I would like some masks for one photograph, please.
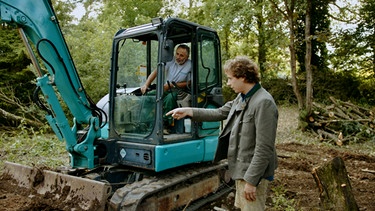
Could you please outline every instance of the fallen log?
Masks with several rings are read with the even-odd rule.
[[[359,210],[358,206],[352,193],[352,188],[347,173],[344,162],[341,157],[335,157],[335,158],[319,167],[315,167],[312,171],[312,174],[317,185],[319,190],[322,210],[331,210],[352,211]]]
[[[335,135],[320,129],[317,130],[318,134],[324,139],[328,139],[326,138],[334,140],[338,138],[335,136]]]
[[[321,121],[318,123],[323,124],[331,123],[346,122],[366,122],[364,123],[368,122],[372,122],[371,121],[370,119],[351,119],[343,120],[333,119],[331,120],[327,120]]]

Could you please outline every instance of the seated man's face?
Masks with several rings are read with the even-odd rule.
[[[186,50],[182,48],[177,48],[175,57],[176,61],[179,65],[183,65],[187,60],[189,55],[188,55]]]

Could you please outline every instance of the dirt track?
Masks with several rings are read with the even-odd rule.
[[[338,156],[343,158],[348,173],[355,198],[360,210],[375,210],[375,174],[369,172],[363,171],[364,169],[375,170],[375,152],[361,152],[359,145],[341,147],[318,143],[315,138],[296,130],[297,120],[297,115],[294,108],[281,108],[278,132],[277,148],[279,156],[279,165],[275,177],[275,181],[271,183],[269,197],[267,201],[267,210],[319,210],[319,192],[311,173],[312,169]],[[15,189],[8,181],[3,178],[0,182],[0,207],[4,210],[66,210],[54,204],[49,204],[48,199],[44,199],[19,189]],[[236,210],[233,206],[233,192],[199,210],[217,210],[221,208],[225,210]],[[369,143],[373,150],[375,143]]]

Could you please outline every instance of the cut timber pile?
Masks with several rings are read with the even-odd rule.
[[[307,118],[308,128],[312,129],[312,131],[318,135],[320,141],[324,141],[340,145],[346,144],[352,141],[359,142],[367,141],[375,138],[375,111],[373,110],[361,107],[349,102],[343,102],[332,97],[329,97],[333,104],[326,106],[324,106],[314,102],[312,112]]]

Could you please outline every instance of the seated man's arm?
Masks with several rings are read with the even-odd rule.
[[[150,86],[152,82],[153,82],[157,75],[157,70],[154,70],[148,77],[145,83],[141,88],[142,95],[143,94],[144,94],[149,86]]]

